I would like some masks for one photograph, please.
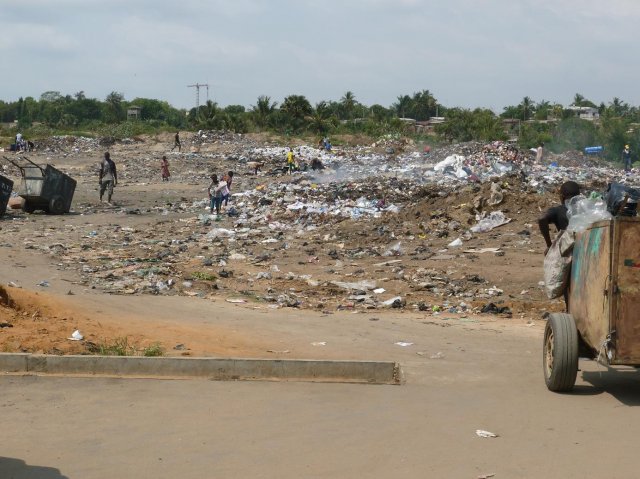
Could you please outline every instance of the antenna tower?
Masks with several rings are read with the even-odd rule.
[[[200,99],[199,101],[200,93],[200,88],[202,87],[206,87],[206,92],[207,104],[209,100],[209,84],[201,84],[197,83],[192,85],[188,85],[188,87],[197,89],[196,90],[196,108],[197,114],[199,113]]]

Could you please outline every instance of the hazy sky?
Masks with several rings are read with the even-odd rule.
[[[310,101],[337,100],[349,89],[361,103],[390,106],[399,96],[428,88],[444,106],[488,107],[500,112],[505,105],[518,104],[524,96],[569,104],[577,92],[598,103],[617,96],[634,105],[640,104],[640,64],[634,54],[640,35],[640,1],[631,0],[176,0],[0,0],[0,99],[13,101],[22,96],[36,96],[51,89],[68,95],[83,90],[88,97],[103,99],[111,91],[122,92],[128,101],[138,97],[162,99],[177,107],[192,107],[195,103],[195,89],[186,86],[197,82],[210,84],[210,98],[222,105],[237,104],[251,106],[261,94],[281,103],[286,94],[304,94]]]

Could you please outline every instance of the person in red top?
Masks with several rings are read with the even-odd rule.
[[[163,156],[161,162],[161,167],[162,181],[169,181],[170,174],[169,169],[169,164],[167,159],[166,156]]]

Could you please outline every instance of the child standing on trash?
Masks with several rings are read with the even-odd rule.
[[[167,159],[166,156],[163,156],[161,162],[161,169],[162,181],[169,181],[170,174],[169,171],[169,164]]]
[[[290,147],[286,157],[287,172],[291,175],[295,167],[295,157],[292,148]]]
[[[225,198],[223,198],[225,203],[225,206],[227,206],[230,198],[230,193],[231,187],[233,180],[234,172],[232,171],[228,171],[226,178],[227,188],[227,194]]]
[[[208,194],[210,205],[210,212],[212,215],[215,207],[216,209],[216,203],[215,190],[218,184],[217,174],[213,174],[210,176],[211,182],[208,188]]]
[[[209,188],[209,193],[213,198],[211,205],[211,211],[213,214],[213,208],[215,207],[217,217],[216,220],[220,220],[221,208],[223,199],[229,192],[227,185],[226,177],[222,177],[218,182],[217,175],[212,175],[212,182]]]
[[[625,172],[629,172],[631,170],[632,164],[631,154],[629,145],[625,145],[625,146],[622,153],[622,157],[624,165]]]
[[[569,220],[567,216],[567,208],[565,204],[566,201],[580,194],[580,186],[575,181],[567,181],[560,186],[560,204],[550,208],[539,218],[538,223],[539,229],[546,243],[545,257],[552,245],[550,230],[550,225],[555,224],[558,233],[565,231],[569,224]],[[569,287],[568,285],[564,292],[564,297],[567,310],[568,312],[569,300],[568,295]]]

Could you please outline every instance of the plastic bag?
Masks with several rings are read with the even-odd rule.
[[[401,246],[401,242],[398,242],[393,245],[387,250],[383,253],[383,256],[387,257],[392,256],[401,256],[403,253]]]
[[[598,221],[609,220],[613,217],[607,210],[607,206],[603,200],[591,198],[587,198],[582,195],[578,195],[566,201],[567,213],[569,220],[568,231],[579,232],[583,231],[592,224]]]
[[[554,299],[562,296],[568,285],[571,268],[572,254],[575,237],[572,232],[562,231],[554,240],[544,260],[544,273],[545,291],[549,299]]]
[[[449,156],[434,166],[434,171],[444,171],[448,167],[458,166],[462,166],[465,160],[464,156],[454,154]]]
[[[486,232],[491,230],[502,225],[509,223],[511,219],[506,217],[502,211],[493,211],[486,217],[480,220],[477,224],[470,228],[471,231],[475,233],[482,232]]]
[[[635,216],[637,211],[637,204],[640,199],[640,190],[618,183],[610,183],[605,193],[605,197],[607,204],[607,208],[610,213],[614,215],[629,216]],[[622,205],[627,197],[626,204]]]

